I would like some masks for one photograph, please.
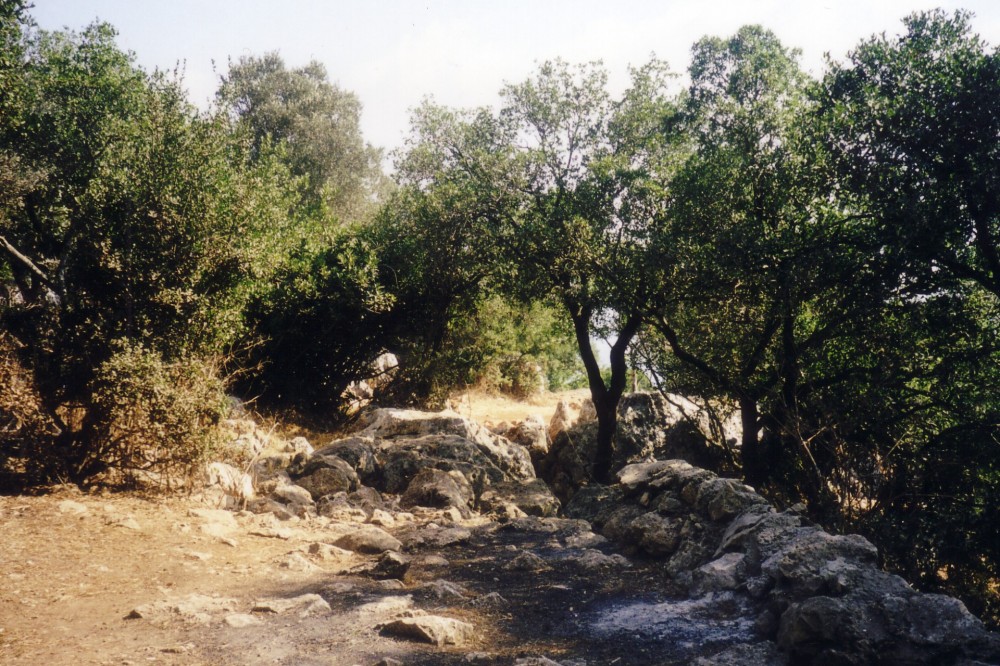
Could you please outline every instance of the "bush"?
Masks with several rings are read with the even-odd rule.
[[[5,492],[17,490],[22,486],[44,481],[44,474],[38,462],[46,451],[50,451],[59,429],[46,414],[42,399],[35,385],[34,375],[24,365],[19,356],[21,347],[13,337],[0,331],[0,490]]]
[[[91,399],[86,421],[90,436],[85,438],[89,448],[81,461],[83,470],[92,471],[103,470],[102,480],[114,485],[170,488],[188,479],[199,467],[218,442],[218,423],[225,413],[227,402],[223,384],[212,363],[190,358],[167,363],[157,354],[137,344],[123,342],[110,359],[99,366],[91,383]]]

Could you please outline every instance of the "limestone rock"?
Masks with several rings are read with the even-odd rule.
[[[503,567],[509,571],[545,571],[551,569],[545,560],[536,554],[529,551],[526,551],[519,554],[512,560]]]
[[[325,456],[334,456],[342,460],[354,469],[361,483],[371,485],[376,478],[378,467],[375,451],[373,437],[353,436],[345,439],[336,440],[316,451],[314,455]]]
[[[249,475],[228,464],[220,462],[212,462],[205,468],[205,487],[218,487],[229,497],[238,502],[242,503],[255,498],[253,482]]]
[[[292,484],[282,485],[275,488],[272,494],[275,498],[287,504],[300,505],[310,505],[314,503],[312,494],[305,488],[299,485]]]
[[[267,599],[256,601],[251,611],[258,613],[284,614],[293,612],[299,617],[330,614],[331,610],[330,606],[323,598],[316,594],[304,594],[296,597],[281,599]]]
[[[692,594],[697,595],[728,590],[735,590],[743,583],[747,576],[747,559],[744,554],[736,553],[729,553],[719,558],[701,566],[693,572],[693,585]]]
[[[401,542],[385,531],[375,526],[360,524],[351,532],[342,536],[334,541],[332,545],[356,552],[377,554],[387,551],[399,551],[402,546]]]
[[[400,618],[379,626],[380,631],[383,635],[396,637],[433,644],[440,647],[447,645],[461,646],[475,638],[473,625],[456,619],[433,615],[416,615],[418,616]]]
[[[538,415],[532,415],[522,421],[504,429],[502,434],[511,441],[527,449],[532,461],[536,461],[547,455],[549,448],[549,433],[543,418]]]
[[[259,618],[247,613],[229,613],[223,618],[223,622],[227,625],[234,628],[244,628],[261,624],[261,620]]]
[[[486,511],[501,514],[507,505],[512,505],[527,515],[543,517],[557,515],[561,506],[559,501],[544,482],[539,479],[504,482],[493,484],[484,490],[479,501],[480,507]]]
[[[301,468],[292,473],[292,477],[296,484],[306,489],[313,499],[342,492],[349,492],[354,490],[358,487],[359,479],[354,469],[345,461],[334,455],[323,455],[313,454]]]
[[[445,472],[438,469],[426,468],[419,471],[409,483],[406,490],[400,499],[400,504],[405,507],[419,506],[437,508],[455,507],[468,516],[469,507],[474,498],[473,490],[464,476],[456,472]]]
[[[372,570],[372,576],[376,578],[385,579],[403,579],[410,567],[411,563],[410,558],[397,552],[389,551],[385,551],[381,556]]]

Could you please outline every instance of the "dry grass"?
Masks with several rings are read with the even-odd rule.
[[[454,394],[450,401],[454,409],[463,416],[484,424],[497,424],[505,421],[509,423],[522,420],[531,415],[541,415],[547,424],[554,413],[558,402],[564,399],[578,403],[590,397],[589,389],[580,389],[571,391],[538,394],[522,401],[501,395],[492,394],[476,390]]]

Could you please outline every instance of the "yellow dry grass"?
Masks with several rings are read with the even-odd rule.
[[[548,423],[554,413],[558,402],[564,399],[578,403],[588,398],[590,394],[588,389],[551,393],[547,392],[530,397],[524,400],[517,400],[510,397],[474,390],[453,394],[450,401],[452,408],[463,416],[484,424],[497,424],[505,421],[509,423],[523,420],[532,415],[539,415]]]

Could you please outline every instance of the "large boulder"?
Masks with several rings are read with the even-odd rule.
[[[359,486],[359,478],[354,468],[338,456],[330,455],[314,454],[305,459],[304,463],[295,468],[290,468],[291,477],[295,484],[304,488],[311,494],[314,500],[327,495],[331,495],[341,492],[351,492]]]
[[[335,456],[345,462],[353,468],[361,483],[370,486],[375,479],[377,472],[377,463],[374,446],[374,439],[367,437],[354,436],[344,439],[336,440],[316,451],[313,455],[322,456]]]
[[[366,416],[366,427],[357,436],[371,440],[376,463],[373,485],[383,492],[403,493],[414,477],[424,468],[432,468],[448,472],[454,471],[462,475],[478,496],[485,487],[494,483],[534,479],[535,475],[528,450],[472,421],[449,411],[434,413],[395,409],[379,409]]]
[[[474,499],[472,488],[464,476],[457,472],[447,472],[432,468],[423,468],[410,481],[400,500],[401,506],[408,507],[419,506],[433,508],[444,508],[455,507],[468,516],[470,506]]]

